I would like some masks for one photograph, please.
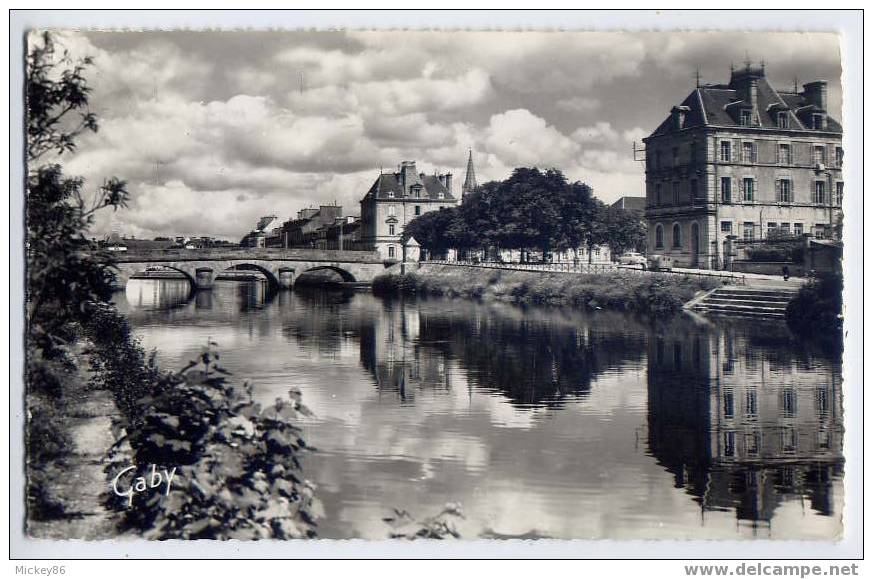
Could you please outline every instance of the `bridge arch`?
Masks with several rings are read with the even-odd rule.
[[[310,267],[304,270],[300,274],[301,276],[309,272],[324,271],[326,270],[335,272],[341,276],[343,282],[350,283],[358,281],[353,274],[347,270],[337,266],[331,265],[320,265],[318,266]]]
[[[165,263],[117,263],[115,275],[117,288],[122,290],[126,288],[128,283],[133,276],[144,274],[152,267],[158,266],[167,269],[172,270],[182,275],[184,279],[188,282],[192,291],[198,286],[195,278],[196,274],[194,270],[187,270],[182,267],[176,265]]]
[[[256,271],[264,275],[271,287],[276,288],[280,286],[280,282],[278,273],[262,265],[248,261],[242,261],[238,262],[234,262],[222,268],[217,268],[214,270],[214,278],[222,273],[228,271]]]

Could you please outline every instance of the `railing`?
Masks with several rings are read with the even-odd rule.
[[[470,261],[428,260],[422,260],[420,264],[447,265],[451,266],[518,271],[540,271],[546,273],[590,274],[595,273],[620,272],[632,275],[640,275],[670,277],[680,276],[729,280],[734,284],[746,285],[748,277],[772,277],[770,276],[749,276],[745,273],[719,270],[704,270],[681,268],[675,268],[668,270],[653,271],[637,265],[620,265],[613,263],[579,263],[565,262],[540,264],[528,263],[514,263],[487,261],[474,262]]]
[[[477,261],[424,260],[420,263],[469,267],[474,267],[490,269],[502,269],[518,271],[537,271],[557,273],[598,273],[618,270],[618,265],[611,263],[563,262],[541,263],[523,263],[488,261]]]

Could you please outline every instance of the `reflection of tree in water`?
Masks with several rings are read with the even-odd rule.
[[[379,387],[397,389],[404,401],[411,395],[410,386],[449,387],[450,381],[446,368],[452,360],[464,368],[471,386],[501,393],[518,405],[559,405],[563,397],[584,395],[589,391],[592,379],[607,369],[642,358],[644,339],[642,334],[630,332],[620,324],[590,324],[584,316],[570,323],[562,314],[539,309],[527,311],[514,307],[490,307],[473,302],[453,301],[450,306],[440,300],[424,300],[413,302],[387,300],[382,303],[382,313],[362,332],[361,359],[363,366],[375,376]]]
[[[497,315],[469,317],[463,315],[447,316],[434,312],[422,324],[422,342],[431,341],[444,344],[452,357],[458,359],[476,386],[500,392],[518,405],[556,405],[566,396],[580,396],[589,393],[592,379],[606,370],[642,358],[644,342],[641,336],[625,333],[619,328],[610,329],[602,326],[577,326],[555,323],[548,319],[507,318]]]
[[[674,476],[677,488],[684,488],[701,506],[701,510],[734,510],[738,519],[756,523],[769,521],[780,504],[787,500],[808,500],[814,511],[824,515],[833,515],[833,481],[842,477],[841,437],[842,433],[841,393],[837,362],[810,349],[788,345],[784,327],[771,324],[767,326],[729,324],[713,328],[701,328],[678,320],[653,332],[648,346],[649,452]]]

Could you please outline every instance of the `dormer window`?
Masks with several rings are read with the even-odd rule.
[[[413,196],[417,198],[420,197],[421,190],[421,186],[420,185],[416,185],[411,188],[411,189]]]
[[[822,130],[824,127],[824,115],[820,114],[814,114],[811,116],[812,122],[812,128],[815,130]]]
[[[390,198],[394,198],[394,192],[392,191],[388,191],[387,193],[387,197]]]
[[[751,126],[752,122],[752,114],[751,110],[740,110],[740,125],[745,126]]]
[[[443,199],[445,198],[445,194],[443,192],[439,192],[438,195],[438,199],[442,200]]]
[[[789,128],[788,117],[788,113],[784,111],[777,113],[777,126],[781,129],[785,129]]]

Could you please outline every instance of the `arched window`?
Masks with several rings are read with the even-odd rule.
[[[681,233],[681,229],[679,223],[673,225],[672,232],[672,240],[673,248],[681,248],[682,246]]]
[[[655,230],[655,248],[664,248],[664,233],[662,224],[657,224]]]

